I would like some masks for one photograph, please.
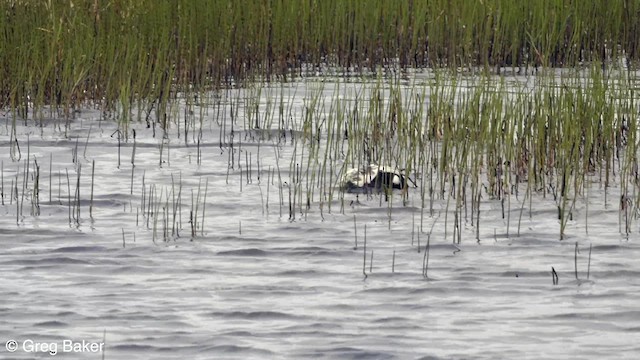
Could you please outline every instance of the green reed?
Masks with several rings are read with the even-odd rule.
[[[120,117],[126,124],[132,112],[153,111],[158,122],[164,126],[171,115],[168,105],[179,94],[192,94],[207,99],[206,91],[255,79],[276,80],[317,68],[340,67],[338,71],[374,69],[378,67],[492,67],[515,66],[518,71],[541,66],[573,66],[585,61],[602,61],[621,58],[637,62],[639,55],[640,1],[594,1],[586,3],[548,0],[522,4],[509,0],[401,2],[391,0],[263,1],[181,0],[177,1],[127,0],[99,1],[26,0],[0,2],[0,69],[0,107],[11,109],[25,118],[31,108],[37,113],[48,103],[66,114],[86,103],[98,103],[106,109],[118,109]]]
[[[382,77],[351,92],[336,90],[334,94],[322,100],[312,91],[306,96],[306,117],[299,125],[305,135],[295,146],[302,147],[291,160],[290,171],[306,157],[306,171],[295,170],[297,189],[308,194],[307,205],[315,201],[314,194],[335,192],[338,177],[349,167],[362,168],[371,162],[408,170],[407,175],[418,177],[422,207],[427,207],[425,199],[429,198],[429,208],[432,215],[434,198],[445,202],[445,224],[452,227],[453,241],[459,243],[462,239],[464,222],[475,226],[476,239],[480,240],[480,204],[482,199],[500,202],[508,236],[510,232],[512,208],[519,211],[518,234],[526,202],[537,196],[552,199],[557,206],[560,238],[564,238],[568,224],[578,206],[585,202],[585,185],[594,181],[606,189],[616,180],[622,185],[621,232],[630,232],[630,224],[637,216],[638,179],[637,161],[636,110],[633,101],[634,90],[627,72],[606,70],[597,62],[580,74],[575,70],[547,72],[536,77],[533,86],[510,78],[481,74],[470,76],[442,71],[435,72],[426,85],[399,86],[398,79]],[[319,182],[314,179],[328,174],[330,181]],[[393,208],[391,203],[386,204],[390,222]],[[521,183],[527,191],[521,192]],[[332,199],[323,197],[321,202]]]
[[[47,106],[69,117],[82,106],[98,106],[119,116],[118,141],[129,141],[128,122],[143,119],[166,132],[173,121],[184,129],[185,143],[191,128],[192,142],[206,141],[190,113],[197,103],[216,112],[214,119],[220,130],[219,146],[229,151],[229,171],[237,169],[241,186],[252,184],[251,155],[242,144],[255,139],[273,144],[276,161],[270,184],[278,186],[281,217],[286,183],[289,187],[289,216],[292,221],[318,202],[321,214],[340,200],[344,212],[344,195],[337,186],[339,177],[350,167],[362,168],[371,162],[404,170],[420,184],[421,226],[427,201],[433,217],[435,200],[447,204],[444,221],[457,244],[463,239],[463,224],[470,217],[480,241],[481,201],[500,201],[508,235],[512,200],[520,206],[520,218],[527,201],[538,195],[552,200],[557,209],[561,239],[592,182],[606,189],[616,182],[620,183],[620,232],[629,233],[638,213],[637,107],[634,66],[637,56],[640,1],[572,3],[556,0],[517,4],[507,0],[404,2],[386,0],[326,1],[126,1],[31,1],[0,2],[0,65],[0,107],[13,110],[10,138],[12,159],[22,157],[15,129],[16,117],[38,116]],[[318,72],[368,77],[362,86],[338,85],[328,97],[319,81],[302,94],[284,95],[284,84],[271,88],[265,82]],[[150,185],[147,196],[143,179],[142,215],[162,225],[166,239],[169,217],[174,230],[182,192],[166,191],[162,210],[163,190]],[[191,234],[203,233],[207,183],[191,202]],[[433,67],[426,79],[407,85],[402,81],[404,67]],[[525,85],[505,76],[505,68],[522,73],[535,66],[538,75]],[[280,166],[280,150],[289,139],[294,153]],[[303,110],[294,110],[295,97],[303,96]],[[163,165],[165,141],[160,142],[159,166]],[[391,225],[394,195],[386,205]],[[184,104],[184,126],[178,122],[180,104]],[[526,196],[519,200],[521,183],[526,183]],[[167,141],[166,162],[170,167],[170,147]],[[174,198],[170,217],[167,194]],[[621,57],[628,61],[627,68],[619,67]],[[18,195],[18,177],[11,188]],[[235,93],[226,88],[244,86]]]

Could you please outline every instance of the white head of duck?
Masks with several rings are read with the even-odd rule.
[[[341,179],[340,184],[341,188],[349,192],[355,192],[375,190],[379,191],[395,189],[403,189],[408,186],[408,180],[415,185],[402,171],[396,168],[388,166],[380,166],[375,164],[371,164],[362,169],[358,169],[354,168],[346,170]]]

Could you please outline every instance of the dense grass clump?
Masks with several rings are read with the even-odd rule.
[[[192,114],[197,104],[202,112],[213,109],[220,148],[229,148],[229,171],[241,163],[241,142],[235,137],[236,129],[277,131],[280,140],[289,137],[293,146],[288,172],[295,175],[287,180],[290,220],[318,202],[321,213],[339,202],[344,209],[344,194],[336,184],[347,169],[379,164],[412,176],[420,192],[420,208],[434,214],[434,200],[446,201],[445,218],[452,212],[454,220],[453,240],[460,241],[463,217],[480,226],[480,201],[500,200],[509,231],[510,201],[514,195],[523,214],[526,200],[537,194],[551,199],[557,210],[561,236],[593,182],[607,189],[612,182],[620,185],[620,208],[627,234],[633,219],[640,218],[637,124],[637,71],[633,70],[640,56],[640,1],[494,0],[475,1],[459,0],[404,1],[386,0],[110,0],[10,0],[0,2],[0,109],[8,110],[13,122],[10,133],[12,148],[19,152],[15,119],[40,118],[45,108],[69,118],[77,108],[97,107],[106,113],[115,111],[124,141],[129,141],[127,126],[137,111],[137,119],[160,124],[166,130],[171,119],[187,141],[189,133],[200,154],[200,141],[207,141]],[[328,97],[320,80],[304,90],[301,109],[295,95],[266,82],[309,75],[366,74],[368,78],[360,88],[351,86],[352,77],[332,76],[335,86]],[[278,179],[281,210],[285,195],[276,154]],[[431,68],[413,77],[405,68]],[[536,72],[536,76],[505,76],[505,67],[511,74]],[[251,165],[245,167],[245,180],[251,179]],[[184,124],[179,123],[178,108],[184,110]],[[251,164],[251,153],[245,153],[244,165]],[[402,189],[402,200],[408,202],[408,189]]]
[[[518,229],[525,207],[531,208],[531,197],[538,196],[552,204],[560,225],[560,239],[564,238],[567,224],[575,217],[576,209],[588,202],[588,190],[595,184],[605,190],[605,203],[609,187],[620,186],[621,233],[629,233],[632,220],[639,214],[638,149],[637,131],[638,111],[635,95],[635,73],[618,70],[603,72],[601,64],[593,64],[588,70],[547,70],[535,77],[515,77],[435,71],[428,77],[411,84],[404,84],[401,77],[366,82],[354,91],[351,86],[339,84],[333,96],[317,100],[314,94],[307,94],[302,122],[296,126],[304,135],[296,149],[308,155],[304,168],[314,170],[289,180],[298,195],[299,213],[306,213],[301,204],[327,204],[330,213],[332,201],[344,199],[344,195],[337,190],[340,177],[352,168],[362,169],[372,163],[403,170],[416,182],[418,191],[408,188],[396,193],[405,203],[412,201],[408,194],[418,192],[421,211],[434,216],[434,200],[444,206],[445,222],[452,216],[454,241],[460,241],[464,221],[480,227],[480,204],[486,200],[501,203],[503,217],[508,225],[512,200],[518,203],[519,212]],[[291,161],[291,170],[300,162],[295,156]]]
[[[163,119],[167,102],[179,92],[193,94],[258,77],[267,79],[327,66],[334,66],[352,71],[370,70],[378,66],[423,67],[502,67],[573,66],[584,61],[605,61],[622,57],[634,61],[639,58],[640,30],[640,1],[577,1],[549,0],[529,2],[506,0],[467,1],[460,0],[406,1],[382,0],[334,0],[312,1],[282,0],[247,1],[195,0],[114,0],[108,1],[86,0],[9,0],[0,2],[0,107],[18,110],[25,116],[28,108],[50,104],[67,111],[87,101],[111,108],[116,104],[123,108],[156,109],[159,121]]]

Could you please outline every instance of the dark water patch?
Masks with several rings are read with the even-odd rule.
[[[449,244],[435,243],[432,240],[429,245],[431,251],[439,251],[443,252],[459,254],[465,250],[465,247],[460,246],[456,246]],[[426,237],[421,236],[420,240],[420,244],[421,252],[423,251],[426,245],[427,241]],[[409,232],[408,237],[400,237],[398,238],[404,240],[408,238],[410,244],[410,238],[411,236]],[[417,249],[417,236],[414,240],[413,244]],[[415,248],[413,247],[408,251],[412,252],[416,252]]]
[[[640,278],[640,270],[627,270],[623,269],[619,270],[602,270],[594,271],[594,265],[592,262],[590,276],[596,279],[636,279]],[[586,278],[586,272],[582,269],[579,273],[580,277],[585,276]]]
[[[262,297],[266,296],[271,297],[285,297],[298,296],[306,294],[316,294],[319,292],[314,289],[309,289],[299,288],[293,285],[291,289],[285,288],[274,288],[270,289],[266,288],[254,288],[256,287],[231,290],[226,290],[226,297],[229,299],[243,299],[253,297]]]
[[[585,292],[579,292],[572,295],[573,298],[580,299],[590,299],[594,300],[599,299],[609,299],[614,300],[621,297],[628,295],[628,293],[624,291],[617,291],[612,290],[601,293],[597,293],[589,291]]]
[[[39,266],[25,266],[20,268],[19,271],[21,272],[40,271],[50,269],[56,269],[58,268],[57,265],[43,265]]]
[[[485,280],[491,278],[503,278],[510,279],[508,278],[520,279],[538,279],[542,278],[551,277],[551,268],[548,270],[533,271],[529,270],[520,270],[516,269],[503,271],[488,271],[479,273],[481,280]]]
[[[121,266],[121,262],[108,258],[97,258],[93,257],[91,261],[92,265],[101,266],[117,266],[115,267]]]
[[[177,321],[170,321],[166,323],[166,327],[169,328],[178,329],[183,328],[187,328],[192,325],[185,322]],[[183,330],[173,330],[175,331],[171,331],[171,333],[170,337],[179,336],[183,336],[187,337],[191,335],[193,335],[193,331]]]
[[[151,270],[150,269],[150,268],[146,266],[134,265],[125,265],[119,264],[119,265],[111,269],[110,270],[111,273],[116,274],[139,274],[146,273]]]
[[[304,132],[298,130],[286,129],[249,129],[240,131],[240,133],[243,137],[243,146],[245,141],[251,140],[256,141],[260,140],[260,146],[275,146],[270,140],[281,140],[283,143],[287,141],[291,141],[292,137],[299,138],[303,136]],[[268,142],[264,142],[265,140],[269,140]]]
[[[272,248],[273,250],[280,251],[289,251],[308,252],[322,251],[326,251],[330,250],[322,247],[312,246],[301,246],[299,247],[276,247]]]
[[[217,255],[222,256],[239,256],[254,257],[285,256],[298,256],[329,257],[350,257],[354,253],[350,250],[339,251],[337,250],[321,248],[309,249],[293,247],[288,247],[286,248],[271,248],[267,250],[264,250],[256,248],[249,248],[233,250],[225,250],[217,252]]]
[[[104,209],[113,208],[117,209],[121,209],[125,206],[129,206],[131,199],[114,199],[118,196],[117,192],[109,195],[109,198],[104,199],[96,198],[93,199],[93,206],[95,209],[99,208]],[[88,207],[92,204],[90,199],[81,199],[79,204],[83,207]],[[68,205],[64,201],[63,205]],[[74,202],[71,203],[74,204]]]
[[[499,240],[496,244],[492,239],[484,239],[484,241],[479,244],[488,246],[491,245],[507,245],[513,248],[517,248],[521,246],[525,246],[529,247],[536,246],[557,246],[562,245],[555,234],[551,235],[544,233],[528,232],[519,237],[512,232],[508,235],[504,233],[502,238],[500,238],[500,234],[496,234]]]
[[[594,270],[601,269],[610,269],[607,271],[620,271],[615,269],[626,269],[628,268],[628,264],[623,262],[618,262],[614,260],[616,262],[607,261],[603,261],[600,263],[604,265],[602,266],[598,266],[597,269],[592,268],[592,272]]]
[[[337,347],[335,348],[330,348],[318,350],[310,353],[306,353],[305,356],[334,359],[351,359],[355,360],[372,359],[396,359],[394,355],[383,352],[379,352],[353,347]]]
[[[598,315],[593,313],[577,312],[569,312],[565,313],[557,314],[550,316],[550,319],[565,320],[587,320],[587,319],[591,320],[596,319],[599,317]]]
[[[70,246],[68,247],[63,247],[51,250],[50,252],[55,253],[73,253],[94,252],[100,252],[110,250],[109,248],[100,246]]]
[[[398,207],[394,206],[391,210],[392,224],[398,223],[393,219],[400,215],[404,216],[409,218],[415,214],[416,214],[416,221],[419,221],[420,208],[416,207],[406,206]],[[393,191],[394,196],[400,196],[401,190],[395,188]],[[385,213],[388,214],[388,208],[384,207]],[[411,193],[412,188],[408,189]],[[384,197],[383,202],[384,204]],[[380,195],[383,196],[385,195]]]
[[[237,256],[258,257],[265,257],[269,255],[270,254],[266,251],[260,249],[254,248],[246,248],[248,249],[230,250],[220,251],[216,254],[219,256]]]
[[[385,317],[376,319],[372,321],[373,323],[378,324],[390,324],[399,323],[403,324],[408,322],[407,318],[395,316],[390,316],[392,317]]]
[[[171,351],[175,349],[174,347],[163,347],[144,344],[135,343],[127,344],[118,344],[110,343],[107,338],[107,342],[105,345],[105,353],[111,351],[138,352],[146,352],[144,353],[150,352]]]
[[[471,282],[479,282],[486,279],[482,277],[474,275],[468,275],[462,274],[464,275],[456,276],[455,279],[456,281]]]
[[[346,323],[344,322],[331,322],[330,318],[323,322],[315,321],[311,321],[314,319],[305,318],[305,320],[310,320],[304,322],[296,323],[292,325],[285,325],[281,328],[285,331],[297,332],[302,334],[307,333],[313,334],[314,333],[320,333],[328,335],[339,333],[341,337],[358,337],[358,334],[348,334],[344,331]],[[352,309],[356,309],[355,307],[351,307]]]
[[[114,253],[114,257],[120,259],[139,259],[144,260],[144,257],[155,255],[149,251],[149,248],[143,247],[137,248],[132,246],[125,249],[117,249],[121,250],[115,254]]]
[[[247,320],[293,320],[298,319],[301,317],[285,313],[273,311],[254,311],[250,312],[240,311],[232,311],[230,312],[212,312],[207,314],[207,316],[218,318],[232,319]]]
[[[486,272],[482,273],[483,278],[491,277],[506,278],[523,278],[538,277],[543,274],[540,272],[532,272],[513,270],[508,271],[496,272]],[[545,276],[549,272],[544,272]]]
[[[235,354],[242,355],[242,357],[253,355],[260,356],[264,358],[270,358],[273,356],[278,355],[270,351],[250,346],[244,346],[229,344],[219,345],[208,346],[198,351],[200,353],[212,354],[211,359],[219,358],[218,354],[226,354],[231,355]]]
[[[225,289],[225,296],[230,295],[237,295],[241,298],[245,298],[249,296],[284,296],[308,294],[315,294],[319,291],[315,288],[296,285],[288,282],[286,286],[262,286],[258,285],[250,286],[245,286],[229,289]]]
[[[377,194],[370,206],[361,206],[357,212],[364,218],[369,217],[376,220],[372,222],[387,226],[388,220],[388,208],[384,206],[384,199],[383,201],[383,205],[381,208],[379,205]],[[392,208],[392,225],[396,223],[393,219],[400,211],[397,211],[398,208]],[[407,214],[413,214],[412,210],[411,212],[407,212]]]
[[[277,239],[292,241],[292,236],[288,234],[293,234],[293,239],[300,239],[301,237],[306,240],[325,239],[329,238],[332,239],[347,239],[351,241],[353,240],[353,233],[351,230],[347,230],[335,228],[330,228],[309,226],[303,223],[293,223],[293,225],[286,225],[279,229],[279,235]]]
[[[486,323],[486,319],[480,319],[464,318],[462,319],[455,319],[451,321],[451,324],[455,327],[453,328],[462,329],[468,328],[470,327],[481,326]]]
[[[44,321],[46,322],[41,322],[33,324],[33,326],[38,327],[57,328],[62,328],[70,326],[67,323],[59,321]]]
[[[285,270],[280,272],[274,273],[274,276],[298,277],[305,277],[303,278],[310,277],[323,276],[327,273],[325,272],[320,272],[312,269],[306,270],[296,270],[293,269],[289,270]]]
[[[106,314],[99,316],[92,316],[86,317],[86,320],[93,322],[98,322],[112,320],[119,322],[124,318],[128,321],[143,322],[147,321],[150,322],[161,322],[165,324],[171,322],[167,319],[166,314],[151,315],[139,313],[135,314],[131,314],[123,312],[118,310],[113,310],[111,314]]]
[[[599,315],[598,316],[604,317],[610,320],[629,321],[640,321],[640,310],[629,310],[627,311],[621,311],[609,312],[605,314]]]
[[[22,339],[39,339],[45,340],[45,338],[47,342],[55,341],[60,342],[66,339],[69,339],[69,335],[62,334],[62,332],[54,331],[47,331],[43,337],[43,332],[39,331],[38,332],[34,331],[33,332],[29,331],[21,335]],[[46,359],[44,358],[52,359],[48,355],[47,357],[33,357],[30,359]],[[6,358],[0,356],[1,359],[15,359],[13,358]]]
[[[343,333],[344,329],[340,329],[338,333],[335,332],[330,329],[324,330],[309,330],[305,327],[300,326],[296,327],[292,327],[282,330],[276,330],[270,331],[268,337],[272,338],[295,339],[305,338],[310,339],[319,339],[336,337],[337,334],[339,334],[340,339],[344,341],[348,339],[357,339],[360,337],[356,334],[349,334]]]
[[[409,289],[409,287],[397,287],[393,286],[395,287],[382,287],[370,288],[359,291],[356,293],[373,294],[391,294],[406,293]]]
[[[442,295],[446,294],[450,294],[453,290],[448,287],[438,286],[424,286],[426,287],[418,288],[414,288],[409,290],[408,293],[411,294],[442,294]]]
[[[593,245],[592,247],[592,251],[604,252],[608,251],[631,250],[637,250],[637,247],[631,246],[627,244],[603,244],[601,245]],[[581,249],[583,249],[583,246],[581,246]]]
[[[347,256],[351,257],[353,254],[353,250],[338,250],[320,247],[278,247],[270,249],[271,252],[276,252],[283,253],[288,255],[309,256],[329,256],[333,257],[340,256]]]
[[[65,238],[69,237],[78,236],[84,236],[84,234],[80,232],[72,231],[68,231],[68,228],[65,228],[65,231],[59,231],[50,229],[42,228],[29,228],[18,227],[14,228],[0,228],[0,235],[16,235],[20,243],[27,237],[34,237],[28,240],[40,240],[43,238],[54,236],[64,236]]]
[[[222,177],[226,178],[227,176],[227,172],[226,170],[224,171],[195,171],[193,172],[193,176],[204,177]],[[216,203],[215,206],[218,209],[220,204]],[[236,172],[234,171],[230,171],[230,174],[234,174]]]
[[[243,236],[237,236],[227,235],[222,237],[218,236],[207,236],[198,238],[196,241],[200,243],[207,243],[211,242],[218,243],[228,243],[232,244],[243,243],[245,244],[250,243],[254,243],[258,244],[269,243],[273,241],[278,239],[263,237],[256,237],[241,235]]]
[[[90,264],[90,262],[69,257],[50,257],[52,258],[32,259],[28,259],[10,260],[3,263],[5,265],[86,265]]]
[[[78,315],[76,312],[68,311],[61,311],[57,313],[54,315],[57,317],[68,317]]]
[[[539,219],[543,219],[547,218],[548,219],[557,220],[558,216],[558,210],[552,207],[547,208],[527,210],[527,214],[530,218]],[[520,210],[515,208],[513,211],[515,211],[519,214]],[[592,216],[593,209],[590,213]],[[496,204],[500,204],[497,201]]]
[[[327,234],[332,235],[337,237],[341,236],[345,236],[352,237],[353,235],[352,231],[348,230],[338,229],[334,228],[316,227],[306,227],[302,228],[292,227],[287,227],[287,230],[295,231],[299,233],[315,235],[316,236],[322,234]]]

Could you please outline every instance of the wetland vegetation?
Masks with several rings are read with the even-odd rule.
[[[584,219],[588,222],[588,188],[619,185],[620,230],[627,235],[639,213],[637,137],[638,36],[640,1],[593,2],[551,1],[518,4],[505,0],[475,1],[234,1],[115,1],[2,1],[0,106],[6,110],[12,155],[20,148],[15,129],[18,120],[44,126],[46,117],[65,124],[84,108],[92,108],[118,123],[118,145],[133,142],[132,166],[135,162],[135,133],[128,132],[131,122],[143,121],[155,130],[157,124],[166,139],[172,127],[200,151],[200,144],[217,141],[221,150],[228,150],[227,180],[230,171],[246,172],[245,182],[251,178],[252,161],[241,155],[243,142],[278,143],[289,140],[294,149],[288,165],[289,178],[283,180],[279,162],[276,169],[262,169],[256,153],[256,172],[278,172],[278,187],[288,186],[290,220],[315,205],[322,211],[338,199],[344,210],[344,194],[338,180],[351,168],[361,169],[370,164],[383,164],[404,172],[419,185],[420,209],[434,216],[433,199],[446,200],[446,215],[452,209],[454,241],[460,242],[462,219],[476,227],[475,238],[479,241],[480,205],[484,198],[500,200],[504,218],[514,205],[523,208],[534,196],[551,197],[557,208],[561,239],[577,205],[585,204]],[[275,84],[327,77],[338,84],[327,91],[321,83],[286,95]],[[211,111],[219,129],[217,139],[203,133],[203,120]],[[39,185],[34,182],[28,191],[37,204]],[[408,187],[399,192],[406,204]],[[280,207],[286,202],[280,188]],[[78,187],[82,174],[77,166]],[[149,200],[144,190],[141,203]],[[75,210],[80,217],[79,198]]]
[[[0,81],[0,106],[18,111],[50,104],[64,110],[80,107],[87,102],[109,108],[119,105],[126,111],[135,106],[141,111],[153,107],[163,114],[169,101],[180,94],[203,96],[203,92],[260,80],[282,80],[331,67],[338,73],[368,74],[381,67],[393,70],[408,68],[477,68],[485,72],[498,71],[508,65],[523,75],[544,67],[574,67],[620,60],[631,63],[639,60],[640,1],[578,1],[546,0],[520,4],[507,0],[486,0],[482,1],[448,0],[423,1],[363,0],[292,1],[284,0],[241,1],[201,0],[190,1],[116,0],[106,1],[36,0],[9,0],[0,2],[1,23],[0,64],[3,72]]]

